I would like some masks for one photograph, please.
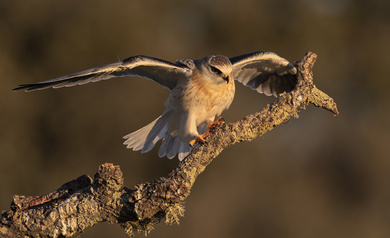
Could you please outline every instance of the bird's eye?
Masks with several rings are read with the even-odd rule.
[[[222,72],[218,69],[216,67],[210,66],[212,72],[218,74],[222,74]]]

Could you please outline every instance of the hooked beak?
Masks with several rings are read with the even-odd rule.
[[[229,77],[229,74],[227,74],[223,76],[223,78],[228,84],[230,79]]]

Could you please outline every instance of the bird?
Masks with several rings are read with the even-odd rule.
[[[223,111],[228,109],[232,102],[235,94],[235,81],[239,82],[258,92],[268,96],[272,95],[276,97],[283,92],[290,92],[295,87],[297,69],[288,61],[275,53],[267,51],[259,51],[230,58],[222,55],[210,55],[197,60],[181,59],[173,63],[162,59],[141,55],[130,57],[118,62],[100,66],[57,78],[36,83],[20,85],[12,91],[23,90],[27,92],[50,88],[60,88],[86,84],[116,77],[137,76],[153,80],[171,92],[165,102],[165,109],[161,115],[153,121],[140,129],[123,137],[127,148],[144,153],[148,152],[154,148],[158,141],[162,141],[157,156],[171,159],[177,156],[180,162],[188,155],[196,143],[204,143],[210,129],[220,122],[220,118],[214,122],[215,118],[220,116]]]

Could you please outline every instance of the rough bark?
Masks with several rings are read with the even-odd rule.
[[[63,185],[55,191],[44,196],[36,197],[14,196],[10,210],[2,212],[0,224],[0,237],[69,237],[80,233],[89,227],[101,222],[119,223],[129,235],[138,232],[148,233],[152,229],[153,225],[163,219],[168,223],[177,223],[184,212],[184,202],[197,178],[212,161],[216,157],[226,148],[240,142],[253,140],[283,123],[287,123],[291,117],[298,117],[298,113],[310,103],[330,111],[335,115],[339,114],[336,105],[333,99],[314,86],[312,70],[317,55],[309,51],[296,65],[298,69],[297,84],[294,90],[288,93],[284,93],[260,112],[248,116],[236,122],[224,123],[216,128],[206,140],[205,144],[197,146],[186,159],[179,163],[177,167],[165,177],[162,177],[150,182],[138,185],[131,189],[125,188],[122,173],[119,167],[108,163],[100,166],[93,179],[86,175],[80,177]]]

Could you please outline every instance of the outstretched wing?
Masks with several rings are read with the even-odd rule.
[[[45,81],[31,84],[23,84],[12,90],[21,90],[30,91],[51,88],[55,88],[68,87],[78,85],[82,85],[91,82],[95,82],[115,77],[134,76],[138,76],[154,80],[162,86],[171,90],[175,87],[179,79],[187,76],[191,69],[189,69],[186,65],[178,63],[174,63],[146,56],[134,56],[119,62],[105,65],[86,70],[76,73]]]
[[[297,71],[295,67],[285,59],[272,52],[267,52],[262,51],[238,56],[229,59],[233,66],[233,75],[236,80],[253,89],[268,96],[274,95],[276,97],[281,93],[285,91],[289,92],[289,91],[293,90],[296,84],[296,73]]]

